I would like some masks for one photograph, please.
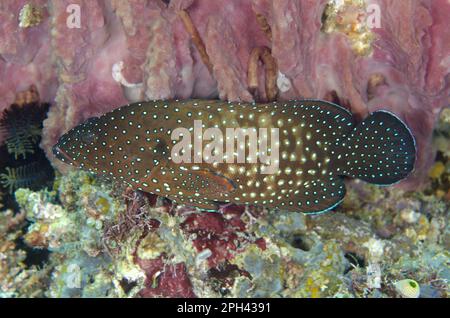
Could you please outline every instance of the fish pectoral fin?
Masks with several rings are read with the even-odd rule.
[[[194,193],[198,196],[202,197],[219,198],[226,194],[232,193],[236,188],[236,186],[232,180],[220,174],[207,170],[193,170],[186,173],[186,178],[187,190]]]
[[[340,204],[344,199],[346,191],[344,180],[340,177],[334,177],[328,180],[309,180],[304,182],[297,198],[298,207],[301,212],[308,214],[320,214],[331,210]]]

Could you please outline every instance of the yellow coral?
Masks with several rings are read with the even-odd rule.
[[[138,249],[138,256],[143,259],[155,259],[159,257],[162,253],[166,251],[167,246],[165,242],[159,237],[157,233],[150,232],[142,241]]]
[[[322,29],[325,33],[339,32],[345,34],[349,40],[354,53],[361,56],[366,56],[371,54],[372,50],[372,42],[374,41],[375,37],[365,21],[361,17],[367,18],[366,11],[366,4],[364,1],[356,0],[346,0],[344,1],[330,1],[327,6],[324,13],[324,21]]]
[[[30,3],[28,3],[24,5],[20,11],[19,16],[19,27],[23,28],[27,28],[39,25],[42,22],[43,18],[43,12],[42,8],[39,7]]]
[[[311,293],[311,298],[319,298],[320,296],[320,290],[311,277],[309,277],[306,282],[306,286],[308,290],[309,289]]]
[[[39,226],[34,230],[28,232],[24,237],[25,242],[30,246],[36,248],[47,248],[48,246],[47,232],[49,231],[49,225],[44,223]]]
[[[433,179],[439,179],[445,171],[445,165],[441,162],[439,161],[435,163],[429,172],[429,177]]]
[[[110,208],[110,204],[108,199],[104,197],[100,197],[96,200],[95,204],[98,209],[99,209],[102,214],[105,214],[109,212]]]

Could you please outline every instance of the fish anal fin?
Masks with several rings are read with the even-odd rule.
[[[335,177],[328,180],[322,180],[306,181],[295,199],[297,206],[296,210],[308,214],[320,214],[331,210],[340,204],[344,199],[346,191],[344,181],[341,177]]]

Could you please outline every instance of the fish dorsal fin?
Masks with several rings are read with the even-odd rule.
[[[344,181],[341,177],[334,177],[327,180],[310,180],[305,182],[298,191],[295,199],[298,211],[308,214],[318,214],[326,212],[332,209],[341,203],[345,195],[346,191]]]
[[[330,118],[334,118],[335,123],[344,122],[346,123],[351,122],[354,126],[354,120],[353,116],[351,112],[345,108],[334,103],[328,101],[311,99],[308,99],[295,102],[308,107],[312,107],[309,109],[309,113],[317,113],[317,115],[321,115],[321,118],[325,119]]]

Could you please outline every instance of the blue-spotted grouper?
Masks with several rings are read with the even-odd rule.
[[[262,104],[232,103],[215,100],[187,100],[183,101],[154,101],[137,103],[124,106],[97,118],[91,118],[63,135],[53,149],[55,156],[64,162],[95,173],[102,174],[127,183],[133,188],[165,196],[177,203],[213,210],[220,203],[252,204],[292,211],[308,213],[320,213],[332,209],[342,201],[345,195],[344,177],[358,178],[377,185],[391,185],[405,178],[413,169],[416,156],[415,139],[406,125],[392,113],[380,111],[370,114],[362,123],[356,124],[352,114],[340,106],[327,102],[316,100],[277,102]]]

